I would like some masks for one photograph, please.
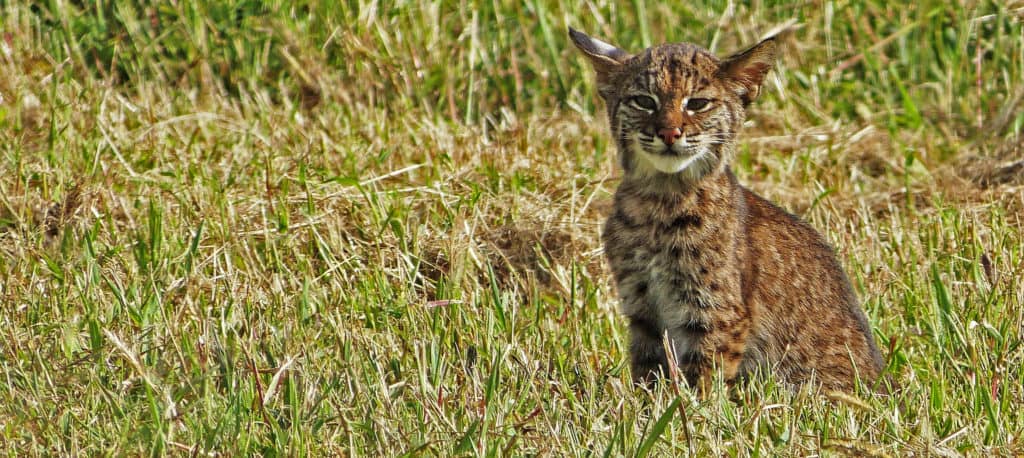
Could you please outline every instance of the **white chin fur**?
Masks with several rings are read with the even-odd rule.
[[[701,148],[691,155],[687,156],[657,155],[650,154],[642,150],[642,148],[636,148],[635,151],[639,156],[657,171],[668,174],[674,174],[684,171],[707,153],[707,149]]]

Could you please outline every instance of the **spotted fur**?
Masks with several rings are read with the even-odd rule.
[[[705,390],[716,368],[730,382],[759,370],[795,386],[814,380],[830,388],[851,389],[857,376],[873,381],[882,370],[882,358],[850,284],[828,243],[812,227],[740,185],[729,167],[747,106],[756,98],[775,57],[775,42],[770,39],[722,61],[701,47],[684,43],[658,45],[634,55],[570,28],[570,37],[596,69],[598,92],[605,101],[624,174],[614,199],[614,211],[603,228],[603,242],[621,302],[621,311],[629,320],[632,376],[639,382],[652,380],[674,365],[689,382]]]

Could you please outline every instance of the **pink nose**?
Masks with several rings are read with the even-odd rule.
[[[680,128],[663,128],[658,131],[658,134],[662,139],[666,145],[673,145],[674,142],[682,136],[682,132]]]

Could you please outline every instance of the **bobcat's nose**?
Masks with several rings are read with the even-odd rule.
[[[670,146],[674,144],[674,142],[682,136],[682,132],[680,128],[663,128],[658,131],[658,135],[661,137],[665,144]]]

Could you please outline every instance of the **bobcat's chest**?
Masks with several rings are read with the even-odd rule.
[[[604,238],[606,254],[615,276],[623,313],[628,316],[642,316],[655,322],[662,329],[672,329],[707,322],[707,314],[717,301],[710,287],[714,267],[705,260],[704,252],[710,249],[691,224],[666,225],[656,221],[641,223],[629,221],[619,215],[610,218],[606,224]]]

